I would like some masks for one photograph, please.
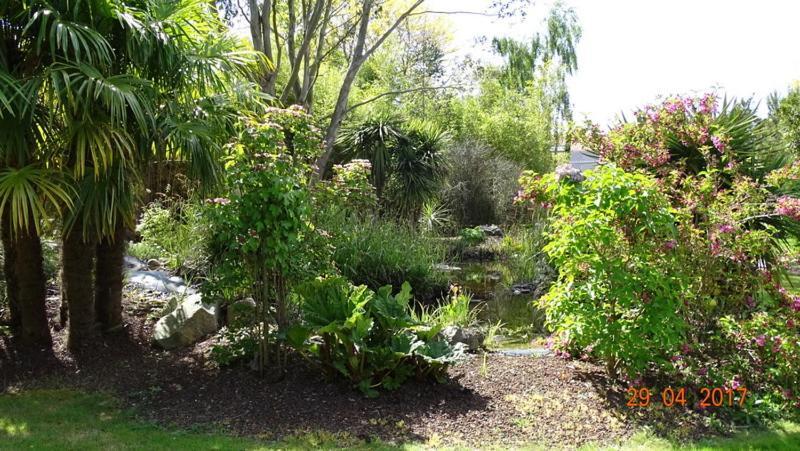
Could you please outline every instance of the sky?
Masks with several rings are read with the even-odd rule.
[[[765,97],[774,91],[785,92],[793,82],[800,79],[800,23],[800,1],[792,0],[564,0],[566,4],[574,8],[584,32],[577,50],[578,72],[568,81],[576,120],[587,118],[605,125],[621,112],[628,113],[637,107],[672,94],[704,93],[715,88],[721,94],[739,98],[755,96],[765,112]],[[526,20],[499,20],[476,15],[450,14],[444,16],[451,24],[453,58],[459,58],[466,54],[489,59],[490,55],[474,49],[475,37],[511,36],[518,38],[528,37],[541,28],[543,19],[553,1],[537,0]],[[455,10],[486,11],[491,0],[426,0],[425,7],[430,10]]]

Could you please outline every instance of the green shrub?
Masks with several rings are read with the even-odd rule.
[[[205,251],[205,247],[207,243],[207,224],[203,215],[203,206],[189,201],[174,203],[169,209],[158,203],[152,203],[145,208],[137,229],[141,237],[140,242],[129,245],[129,252],[134,256],[142,260],[155,259],[163,260],[170,269],[191,274],[201,273],[206,270],[207,258]]]
[[[465,228],[461,230],[459,234],[462,244],[466,246],[476,246],[482,244],[486,239],[486,235],[483,230],[478,227],[473,228]]]
[[[599,153],[601,160],[611,165],[584,174],[568,165],[541,179],[530,175],[523,177],[520,198],[553,209],[553,223],[545,250],[560,272],[558,281],[543,299],[549,321],[561,340],[560,349],[605,359],[613,376],[618,366],[630,378],[644,377],[694,387],[746,388],[757,392],[737,415],[796,415],[800,402],[800,361],[800,299],[782,286],[786,278],[785,246],[800,235],[800,165],[766,139],[764,123],[747,102],[724,103],[720,109],[715,96],[672,98],[636,111],[635,121],[622,123],[605,133],[592,124],[579,133],[585,146]]]
[[[412,298],[410,284],[404,283],[398,294],[392,295],[392,286],[385,286],[374,292],[365,286],[354,286],[340,276],[314,280],[298,288],[303,322],[289,331],[287,340],[295,347],[319,360],[328,373],[343,376],[369,396],[377,395],[377,388],[394,389],[411,377],[442,380],[449,365],[459,360],[463,353],[463,346],[452,347],[437,337],[441,327],[422,324],[414,320],[410,303]]]
[[[574,349],[590,349],[592,354],[604,360],[611,374],[616,375],[619,368],[633,374],[646,371],[651,363],[666,363],[683,342],[686,325],[680,313],[690,283],[681,269],[677,252],[664,252],[664,244],[676,238],[675,216],[666,197],[659,192],[653,179],[641,174],[627,173],[610,165],[588,173],[586,181],[578,183],[567,177],[558,180],[558,175],[547,175],[542,183],[547,195],[554,200],[553,222],[547,238],[551,241],[543,248],[560,272],[557,281],[539,302],[546,312],[548,326]]]
[[[451,146],[445,154],[446,164],[448,169],[443,189],[439,196],[450,212],[455,223],[459,227],[483,224],[505,224],[512,218],[514,210],[513,198],[519,187],[517,180],[521,172],[521,166],[501,156],[495,155],[489,147],[473,141],[461,141]]]
[[[207,214],[212,238],[209,243],[209,253],[212,257],[213,270],[203,288],[206,299],[232,301],[224,298],[238,292],[253,298],[256,304],[253,317],[259,342],[258,366],[262,374],[271,359],[271,370],[283,371],[283,346],[281,339],[292,319],[288,297],[293,284],[306,278],[309,267],[305,246],[306,237],[312,235],[309,225],[309,193],[307,188],[311,170],[310,164],[318,147],[308,116],[298,106],[286,110],[271,110],[267,118],[276,122],[253,119],[246,120],[237,141],[230,146],[231,155],[226,164],[226,196],[209,200]]]

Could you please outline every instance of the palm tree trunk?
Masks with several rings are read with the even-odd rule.
[[[42,249],[40,238],[34,224],[30,224],[27,230],[22,231],[14,240],[15,256],[13,275],[17,288],[16,300],[20,319],[20,336],[23,343],[31,345],[50,346],[52,342],[46,312],[46,279],[44,275]]]
[[[95,283],[95,308],[97,319],[101,325],[103,331],[112,331],[122,325],[122,302],[123,268],[126,231],[123,223],[118,220],[113,237],[105,237],[97,246],[96,276]]]
[[[62,251],[62,302],[66,302],[68,309],[69,323],[68,346],[74,349],[87,341],[95,332],[95,312],[93,270],[94,252],[94,244],[83,237],[81,223],[77,221],[71,230],[64,232]]]
[[[11,231],[7,216],[2,220],[2,242],[4,254],[4,263],[3,267],[6,289],[6,298],[9,304],[10,318],[10,325],[12,332],[16,334],[20,332],[21,326],[21,320],[18,302],[18,285],[15,273],[16,255],[16,243],[12,240]],[[7,213],[3,215],[8,216]]]

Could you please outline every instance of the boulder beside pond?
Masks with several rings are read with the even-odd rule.
[[[487,237],[503,237],[504,234],[501,228],[496,225],[492,224],[490,225],[481,225],[476,228],[480,229]]]
[[[179,304],[175,310],[160,319],[154,327],[153,338],[158,345],[165,349],[173,349],[192,345],[207,335],[217,331],[217,310],[215,306],[202,303],[201,294],[193,294],[188,296]]]
[[[446,326],[440,333],[443,339],[447,341],[451,345],[455,345],[458,343],[463,343],[469,351],[477,351],[483,348],[483,344],[485,339],[485,335],[479,328],[473,327]]]

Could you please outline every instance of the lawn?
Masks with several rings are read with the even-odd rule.
[[[16,394],[6,394],[0,397],[0,449],[71,450],[251,450],[329,448],[392,449],[426,449],[430,444],[415,444],[399,446],[377,443],[368,443],[345,436],[334,436],[327,434],[309,434],[276,442],[229,436],[220,431],[200,431],[178,430],[138,421],[132,413],[121,409],[112,397],[99,394],[86,394],[69,390],[34,390]],[[677,445],[644,433],[638,434],[617,449],[633,449],[752,450],[770,449],[779,450],[800,448],[800,426],[792,423],[779,423],[769,430],[746,432],[735,437],[685,445]],[[588,446],[582,449],[608,449]],[[502,448],[502,445],[494,445],[489,448]],[[533,449],[541,448],[532,444]]]

